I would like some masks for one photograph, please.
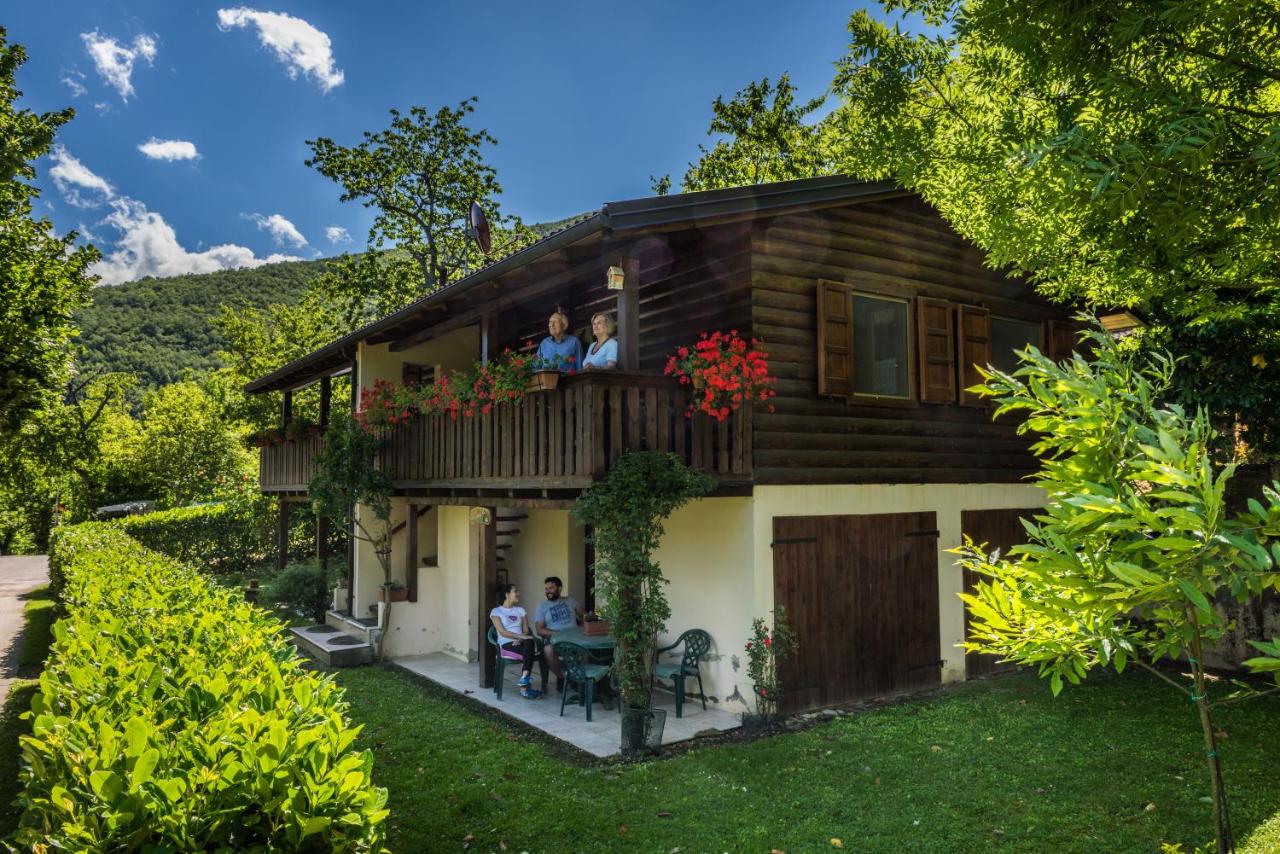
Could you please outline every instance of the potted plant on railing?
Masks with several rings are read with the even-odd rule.
[[[768,354],[759,340],[753,338],[749,343],[741,338],[736,329],[729,332],[702,333],[700,340],[691,347],[681,347],[668,360],[663,373],[679,378],[680,384],[690,386],[691,398],[686,410],[686,418],[701,412],[722,423],[732,412],[749,402],[766,402],[776,396],[776,378],[769,373]]]
[[[553,390],[558,387],[559,380],[562,375],[574,375],[577,370],[576,358],[556,353],[551,359],[535,357],[532,367],[532,373],[528,387],[529,391],[542,391]],[[532,342],[526,342],[526,346],[532,346]]]

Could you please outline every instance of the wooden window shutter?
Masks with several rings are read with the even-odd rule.
[[[1080,348],[1077,335],[1081,328],[1080,324],[1074,321],[1050,320],[1047,324],[1047,354],[1053,361],[1060,361],[1070,358],[1072,352]]]
[[[985,399],[967,389],[984,381],[976,366],[987,366],[991,361],[990,338],[990,314],[986,308],[961,304],[958,308],[958,326],[959,377],[960,381],[959,396],[961,405],[985,405]]]
[[[819,280],[817,291],[817,303],[818,393],[822,395],[849,398],[853,393],[853,332],[852,289],[849,285]]]
[[[918,363],[920,375],[920,398],[921,402],[952,403],[957,401],[956,376],[956,355],[953,324],[954,307],[947,301],[920,297],[916,301]]]

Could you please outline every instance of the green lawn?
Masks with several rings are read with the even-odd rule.
[[[1054,699],[1043,682],[1025,674],[960,686],[945,694],[849,716],[796,733],[754,741],[703,747],[668,759],[630,765],[598,762],[395,669],[370,667],[339,672],[355,721],[366,725],[360,742],[375,751],[375,780],[390,790],[389,846],[395,851],[460,850],[470,834],[472,851],[802,851],[831,850],[833,838],[856,851],[1159,851],[1161,842],[1181,842],[1188,851],[1212,838],[1212,824],[1197,721],[1189,704],[1153,678],[1137,672],[1120,677],[1100,675]],[[1229,735],[1222,746],[1236,834],[1242,839],[1280,807],[1280,698],[1275,696],[1222,708],[1219,727]]]
[[[0,712],[0,838],[6,835],[16,828],[19,815],[10,807],[20,788],[18,779],[20,754],[18,739],[20,735],[31,731],[30,722],[21,720],[20,716],[29,710],[32,696],[38,689],[38,682],[33,679],[18,679],[11,682],[8,696]],[[57,602],[45,586],[28,595],[24,610],[25,624],[18,655],[18,663],[23,672],[28,670],[37,671],[47,656],[52,639],[52,627],[56,617]]]
[[[57,601],[46,585],[28,594],[24,609],[25,627],[18,658],[18,666],[26,668],[39,668],[47,656],[52,640],[52,627],[57,617]]]

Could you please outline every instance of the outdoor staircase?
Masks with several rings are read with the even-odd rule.
[[[520,532],[522,523],[529,516],[515,508],[498,507],[496,513],[496,550],[497,577],[500,584],[507,584],[510,579],[508,570],[507,555]]]
[[[374,642],[378,631],[376,619],[366,619],[356,618],[343,611],[331,610],[326,613],[326,623],[307,627],[295,627],[290,630],[295,646],[318,662],[329,667],[347,667],[370,663],[373,659]]]

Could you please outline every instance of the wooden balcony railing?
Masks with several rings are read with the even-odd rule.
[[[749,481],[751,473],[750,411],[736,412],[721,424],[703,415],[685,418],[688,391],[667,377],[609,372],[563,377],[556,390],[531,393],[513,404],[495,407],[492,413],[454,419],[444,415],[420,417],[389,429],[382,459],[400,489],[488,488],[533,489],[585,487],[604,473],[624,453],[642,450],[669,451],[694,468],[710,473],[722,481]],[[291,488],[289,478],[309,473],[309,461],[320,445],[290,448],[291,444],[306,445],[308,441],[263,448],[262,486],[266,492]]]
[[[322,448],[323,436],[311,436],[303,439],[287,440],[280,444],[260,447],[260,486],[263,492],[288,492],[305,491],[314,470],[314,461]]]

